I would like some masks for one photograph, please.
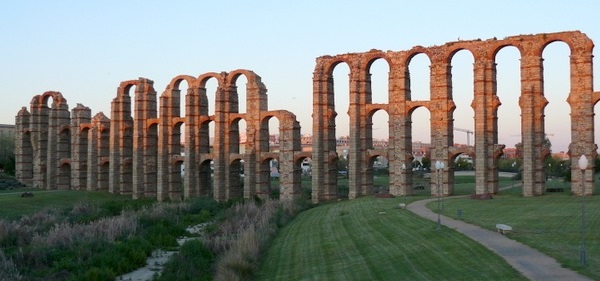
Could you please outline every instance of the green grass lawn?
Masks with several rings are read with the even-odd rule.
[[[600,280],[600,197],[597,195],[585,198],[587,266],[583,267],[579,266],[581,234],[581,197],[572,196],[568,188],[565,192],[547,193],[543,196],[525,198],[521,196],[521,188],[516,188],[512,190],[502,191],[491,200],[474,200],[467,198],[461,198],[444,200],[444,214],[451,217],[457,218],[457,209],[463,210],[462,219],[467,222],[481,226],[488,229],[494,230],[497,223],[512,225],[513,231],[506,236],[510,238],[531,246],[556,259],[564,266],[580,272],[596,280]],[[437,210],[437,206],[435,202],[427,206],[433,210]],[[567,187],[566,183],[556,183],[551,184],[563,184]]]
[[[322,205],[301,213],[295,220],[281,230],[267,252],[256,280],[527,280],[503,260],[479,244],[452,230],[444,228],[440,231],[435,231],[435,223],[421,218],[409,212],[397,208],[398,203],[404,198],[378,199],[370,197],[363,198]],[[410,196],[408,200],[425,199],[421,196]]]
[[[24,215],[30,215],[45,208],[54,208],[63,209],[71,207],[80,202],[90,202],[100,204],[108,204],[119,201],[130,201],[134,204],[130,196],[111,194],[107,192],[93,192],[65,190],[50,190],[28,189],[18,189],[14,190],[5,190],[0,192],[0,218],[12,220],[20,217]],[[32,197],[21,197],[21,194],[26,191],[30,191],[35,195]],[[144,200],[134,203],[136,204],[148,203]]]

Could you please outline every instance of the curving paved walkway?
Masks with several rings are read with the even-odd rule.
[[[593,280],[568,269],[564,268],[554,259],[526,245],[510,239],[503,235],[486,229],[444,216],[441,216],[441,223],[446,226],[464,234],[481,244],[505,259],[508,263],[523,274],[523,275],[531,280],[541,280],[548,281],[553,280],[562,281],[567,280],[571,281],[578,280]],[[437,222],[437,214],[424,206],[436,198],[417,201],[412,203],[407,206],[407,210],[427,219]]]

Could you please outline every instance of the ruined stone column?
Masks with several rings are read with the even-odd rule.
[[[33,185],[33,147],[31,141],[31,129],[30,125],[31,115],[27,110],[26,107],[22,107],[15,119],[15,175],[18,180],[29,187]]]
[[[134,200],[146,195],[152,197],[155,193],[156,174],[155,165],[151,164],[156,153],[156,129],[148,130],[149,125],[148,121],[157,118],[157,110],[156,93],[153,87],[153,81],[145,78],[139,78],[136,87],[133,122],[132,151],[132,183],[131,190]],[[151,190],[146,190],[147,186]]]
[[[301,185],[299,177],[300,171],[295,167],[294,158],[294,151],[301,151],[300,142],[300,126],[295,117],[292,113],[287,112],[280,122],[280,148],[279,157],[280,179],[280,185],[281,189],[280,198],[282,200],[294,200],[301,197]]]
[[[90,178],[88,174],[88,148],[91,144],[90,135],[91,109],[80,104],[76,104],[78,105],[72,109],[73,116],[71,122],[71,143],[72,147],[71,160],[71,184],[73,189],[78,190],[86,190],[88,185],[88,179],[95,182],[95,178]]]
[[[105,191],[109,191],[110,167],[110,140],[111,130],[110,125],[111,123],[108,117],[101,112],[97,113],[92,121],[95,132],[96,132],[92,138],[97,139],[97,146],[92,147],[90,148],[97,151],[97,159],[89,157],[88,168],[95,169],[97,172],[97,190]]]
[[[71,150],[70,123],[70,113],[65,99],[60,94],[56,94],[53,98],[52,106],[49,112],[48,135],[47,177],[48,189],[59,189],[66,190],[70,189],[71,172],[70,165]],[[65,160],[64,164],[61,160]]]

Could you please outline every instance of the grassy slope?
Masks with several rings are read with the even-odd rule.
[[[403,198],[389,199],[377,199],[370,197],[341,202],[334,204],[326,204],[309,210],[301,214],[291,223],[282,230],[268,250],[257,280],[486,280],[525,280],[519,274],[501,259],[483,247],[460,234],[445,228],[441,231],[436,231],[434,223],[395,207]]]

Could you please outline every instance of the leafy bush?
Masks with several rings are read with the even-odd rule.
[[[207,281],[212,280],[212,265],[214,258],[211,252],[205,247],[201,241],[197,240],[190,240],[181,247],[178,253],[171,257],[169,261],[166,263],[161,275],[154,279],[156,281],[167,281],[188,280]]]

